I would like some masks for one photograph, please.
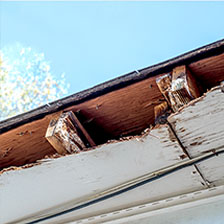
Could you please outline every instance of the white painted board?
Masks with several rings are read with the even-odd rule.
[[[224,149],[224,93],[217,87],[210,91],[203,96],[184,108],[179,112],[172,115],[168,118],[169,123],[171,124],[178,137],[187,151],[191,158],[198,156],[208,151]],[[209,182],[214,185],[218,185],[224,183],[224,158],[223,154],[218,156],[200,163],[197,166],[199,170],[205,179]]]
[[[181,111],[170,116],[168,119],[169,122],[172,126],[183,145],[187,150],[190,156],[193,157],[197,156],[205,152],[210,150],[224,148],[224,94],[220,88],[215,88],[198,99],[192,102],[188,106],[184,107]]]
[[[13,171],[4,172],[0,177],[0,196],[1,200],[0,207],[1,214],[0,219],[0,223],[10,222],[51,209],[51,212],[55,210],[59,210],[63,207],[65,208],[75,204],[81,200],[85,200],[88,196],[93,195],[142,175],[180,162],[183,152],[179,145],[170,133],[169,128],[165,125],[157,129],[152,130],[151,133],[141,138],[136,138],[126,141],[108,144],[103,145],[92,151],[84,152],[46,161],[39,165],[30,168]],[[142,201],[151,201],[179,194],[193,191],[204,187],[200,182],[204,182],[192,166],[174,174],[164,177],[163,180],[148,184],[134,191],[120,197],[115,197],[116,200],[109,200],[101,205],[99,209],[104,210],[109,210],[118,208],[124,208],[134,204],[142,203]],[[93,205],[93,211],[87,210],[79,214],[81,215],[93,212],[96,207]]]

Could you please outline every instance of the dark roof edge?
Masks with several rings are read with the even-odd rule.
[[[224,52],[224,39],[218,41],[213,43],[191,51],[161,63],[133,72],[127,74],[98,85],[88,89],[69,96],[50,103],[27,112],[8,119],[4,120],[0,122],[0,134],[26,123],[42,118],[46,115],[63,109],[72,105],[78,104],[88,100],[105,94],[118,89],[125,87],[129,85],[156,75],[162,73],[169,72],[173,68],[179,65],[192,63],[205,58],[212,56],[218,55]]]

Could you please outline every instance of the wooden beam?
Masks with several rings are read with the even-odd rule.
[[[171,74],[167,74],[160,77],[156,80],[158,86],[161,92],[164,96],[167,101],[167,102],[171,107],[174,112],[191,101],[191,100],[196,98],[200,96],[201,95],[199,89],[198,85],[194,77],[190,72],[185,65],[184,65],[176,67],[172,71],[172,77]]]
[[[71,105],[76,105],[86,101],[92,99],[128,86],[135,83],[148,79],[149,77],[153,77],[157,75],[169,72],[175,66],[183,64],[189,64],[189,66],[194,73],[202,79],[206,79],[206,84],[211,87],[219,84],[223,80],[224,62],[223,64],[224,52],[224,40],[221,40],[208,45],[207,45],[184,54],[164,62],[143,69],[138,72],[134,71],[130,73],[107,82],[101,84],[89,89],[72,95],[63,99],[58,100],[54,102],[49,105],[46,105],[20,115],[0,122],[0,133],[2,133],[27,123],[33,121],[40,119],[47,115],[52,113],[57,112]]]
[[[172,74],[172,81],[170,90],[168,95],[169,95],[171,106],[174,111],[176,111],[181,107],[185,105],[191,101],[191,100],[199,97],[200,93],[198,85],[194,77],[190,72],[184,64],[183,66],[179,66],[173,69]]]
[[[45,136],[46,138],[49,142],[59,154],[76,153],[80,152],[81,151],[90,146],[95,146],[94,142],[83,127],[73,112],[66,112],[68,113],[63,113],[60,117],[52,119],[49,125]]]
[[[184,82],[185,87],[189,93],[189,94],[192,98],[196,98],[200,97],[201,93],[200,94],[198,83],[197,83],[195,78],[191,73],[188,68],[184,65],[180,66],[179,66],[173,69],[172,74],[172,83],[176,81],[176,80],[180,78],[184,79],[185,84]]]
[[[170,105],[170,100],[168,94],[169,91],[171,86],[172,78],[170,74],[166,74],[164,75],[163,75],[157,78],[156,81],[158,87],[160,91],[163,95],[165,99],[166,99],[168,104]]]
[[[203,86],[205,90],[209,89],[220,84],[220,82],[224,80],[224,53],[220,54],[222,55],[219,55],[211,57],[206,58],[199,61],[195,62],[189,64],[188,67],[190,70],[201,83],[203,83]]]
[[[125,133],[128,134],[133,133],[138,134],[150,125],[154,123],[154,106],[161,103],[164,99],[156,84],[156,76],[129,86],[85,102],[77,105],[73,105],[69,108],[66,108],[59,113],[73,111],[80,121],[84,128],[89,134],[97,145],[107,142],[108,140],[118,138]],[[43,118],[20,126],[5,133],[0,134],[0,169],[12,166],[20,166],[25,164],[34,162],[49,155],[55,154],[55,150],[45,137],[46,131],[51,120],[54,114],[49,114]],[[22,136],[18,133],[27,133]],[[79,111],[78,117],[76,113],[76,111]],[[7,151],[12,148],[12,150]]]
[[[70,116],[70,118],[73,123],[79,132],[79,128],[81,132],[80,131],[80,135],[83,135],[84,139],[83,137],[83,140],[86,146],[92,146],[90,147],[96,146],[95,142],[93,140],[85,129],[76,116],[72,111],[68,112]]]
[[[156,66],[152,66],[151,70],[146,68],[144,80],[133,80],[133,74],[127,79],[134,83],[122,89],[119,84],[128,81],[120,77],[114,80],[91,89],[73,95],[69,97],[44,106],[1,122],[0,123],[0,169],[12,166],[19,166],[34,162],[46,156],[52,155],[55,151],[46,139],[45,134],[49,123],[57,110],[60,113],[64,111],[79,111],[82,118],[78,117],[86,130],[98,145],[104,143],[109,139],[119,138],[122,134],[138,134],[150,125],[154,123],[154,107],[162,102],[164,98],[156,84],[156,78],[165,74],[162,72],[172,72],[172,69],[178,64],[187,63],[190,70],[203,86],[206,89],[219,84],[224,78],[224,53],[213,56],[209,56],[203,59],[197,56],[198,61],[194,62],[191,60],[186,60],[173,61],[172,64],[163,63],[162,67],[167,68],[165,71],[160,69]],[[143,78],[141,70],[141,75],[136,75],[136,78]],[[199,49],[197,54],[201,54]],[[119,89],[114,87],[119,85]],[[224,46],[224,40],[221,45]]]

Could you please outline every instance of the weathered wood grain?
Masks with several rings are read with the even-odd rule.
[[[223,78],[224,72],[224,54],[220,54],[211,58],[208,58],[189,64],[189,67],[190,69],[204,87],[206,87],[205,89],[206,91],[206,88],[209,89],[220,84],[220,82],[224,80],[224,76]]]
[[[71,111],[69,113],[69,117],[72,123],[76,128],[80,134],[80,138],[81,136],[84,143],[86,146],[87,147],[92,147],[97,145],[95,143],[89,134],[85,129],[81,123],[78,119],[76,115]]]
[[[69,115],[71,114],[67,113],[63,113],[57,118],[55,118],[51,120],[47,129],[45,137],[58,153],[63,155],[69,153],[77,153],[86,148],[82,140],[78,134],[78,132],[75,126],[71,123],[70,122]]]
[[[36,160],[44,158],[44,156],[48,155],[52,155],[56,152],[54,149],[45,138],[45,134],[50,121],[54,116],[58,116],[58,113],[52,114],[41,119],[40,120],[31,122],[17,128],[9,131],[0,135],[0,169],[5,168],[11,166],[19,166],[31,163],[36,161]]]
[[[202,84],[198,83],[197,82],[195,76],[191,73],[186,65],[181,65],[183,66],[179,66],[173,69],[172,74],[172,83],[180,77],[181,77],[185,79],[185,87],[190,94],[191,97],[195,99],[196,98],[200,97],[201,94],[200,93],[199,86]]]
[[[191,73],[185,64],[177,67],[172,70],[172,76],[170,73],[161,76],[156,79],[156,82],[160,91],[174,112],[175,112],[181,107],[185,105],[191,101],[191,100],[196,98],[200,96],[199,86],[200,86],[196,81],[196,79]]]
[[[111,139],[117,138],[122,134],[126,134],[135,132],[139,133],[149,126],[154,120],[154,106],[161,103],[161,99],[164,100],[156,85],[154,77],[124,88],[107,94],[78,105],[66,108],[65,112],[73,110],[74,112],[79,111],[79,117],[84,127],[96,143],[97,144],[101,144]],[[0,168],[12,166],[24,165],[29,162],[34,162],[39,159],[54,152],[53,147],[45,140],[45,135],[49,123],[53,115],[47,115],[45,118],[26,124],[0,135],[0,155],[5,153],[9,148],[13,148],[13,151],[0,159]],[[32,130],[32,135],[27,135],[19,136],[18,133]],[[153,86],[158,89],[150,88]]]
[[[69,111],[70,112],[63,113],[58,117],[52,119],[50,122],[46,132],[45,136],[48,141],[54,148],[58,153],[64,155],[70,153],[78,153],[90,146],[95,146],[95,144],[92,139],[83,127],[73,112]]]
[[[170,116],[168,119],[169,122],[172,126],[182,144],[187,151],[190,157],[194,158],[194,157],[202,154],[208,151],[215,151],[219,149],[224,148],[224,94],[219,87],[213,89],[201,97],[196,100],[191,102],[188,106],[184,107],[181,111]],[[198,166],[199,169],[208,182],[215,183],[224,181],[224,157],[220,155],[216,158],[207,161],[201,162]]]
[[[195,78],[191,73],[187,67],[188,66],[182,65],[184,66],[179,66],[173,69],[172,74],[172,82],[169,93],[168,95],[171,103],[170,103],[173,110],[175,112],[181,107],[190,102],[191,100],[196,98],[200,96],[200,92]]]
[[[166,120],[168,116],[169,113],[170,115],[170,111],[168,111],[168,105],[167,101],[164,101],[164,102],[154,107],[155,123],[156,124],[163,124],[167,123],[167,120]]]
[[[157,75],[169,72],[177,66],[184,65],[189,65],[193,72],[199,76],[201,82],[206,77],[206,83],[208,87],[218,84],[216,79],[220,80],[220,77],[223,77],[224,65],[223,67],[224,47],[224,39],[186,53],[174,58],[158,64],[139,70],[138,72],[134,71],[123,76],[119,77],[86,90],[72,95],[43,106],[36,109],[28,112],[6,120],[0,122],[0,134],[6,131],[19,126],[26,123],[42,118],[48,114],[56,112],[72,105],[81,103],[88,100],[92,99],[135,83]],[[210,78],[211,75],[214,76],[211,83]]]
[[[162,75],[157,78],[156,81],[157,84],[159,89],[169,105],[171,105],[170,103],[170,99],[168,95],[169,89],[170,91],[172,81],[172,77],[171,74],[167,73],[169,74]]]
[[[101,144],[110,139],[118,138],[122,135],[133,134],[138,134],[150,125],[154,123],[154,107],[164,101],[164,97],[160,93],[156,84],[155,79],[166,72],[171,72],[174,67],[185,64],[189,66],[199,80],[206,88],[224,79],[224,65],[223,61],[224,53],[224,40],[220,41],[193,51],[170,60],[141,70],[138,72],[133,72],[126,75],[81,92],[48,104],[36,109],[9,119],[0,122],[0,168],[12,166],[17,166],[33,162],[45,156],[53,154],[53,149],[44,137],[48,123],[56,111],[62,112],[72,109],[74,112],[79,111],[80,120],[83,122],[84,127],[94,140],[96,144]],[[26,135],[19,135],[19,133],[26,133]],[[32,135],[28,135],[27,132],[32,132]]]
[[[110,139],[118,138],[120,135],[138,133],[138,134],[154,122],[154,106],[160,104],[164,99],[157,86],[155,80],[157,76],[134,84],[128,87],[112,92],[100,97],[93,99],[81,104],[66,108],[65,111],[72,111],[76,112],[78,111],[77,115],[84,127],[97,144],[103,143]]]
[[[204,178],[204,180],[206,180],[210,186],[214,186],[223,185],[224,183],[224,154],[222,154],[215,157],[209,159],[205,161],[198,163],[197,166]]]

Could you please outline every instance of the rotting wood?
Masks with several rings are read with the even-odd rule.
[[[94,142],[85,130],[74,114],[73,112],[66,112],[68,113],[64,113],[58,118],[54,118],[51,120],[49,125],[45,136],[46,138],[49,142],[59,154],[73,153],[77,153],[83,150],[87,147],[91,146],[95,146]]]
[[[168,117],[168,121],[171,125],[177,136],[191,158],[198,156],[210,151],[211,152],[216,153],[216,150],[224,149],[224,96],[221,87],[216,87],[199,98],[192,101],[187,105],[182,108],[176,113]],[[198,169],[205,179],[207,181],[212,184],[224,183],[224,176],[223,172],[224,166],[224,156],[219,155],[216,159],[212,159],[202,162],[197,165]],[[209,173],[205,171],[210,170]]]
[[[165,72],[171,72],[174,67],[181,65],[186,64],[203,86],[205,90],[220,83],[224,78],[224,39],[193,51],[159,64],[140,70],[140,75],[134,72],[128,74],[92,88],[48,104],[28,112],[0,122],[0,154],[3,155],[9,148],[13,148],[4,158],[0,158],[0,168],[12,166],[17,166],[34,162],[38,159],[40,159],[47,155],[52,155],[55,151],[45,138],[45,134],[46,128],[56,111],[61,112],[71,110],[75,112],[80,110],[81,120],[84,127],[98,145],[105,142],[109,139],[117,139],[122,135],[138,134],[154,122],[154,107],[164,101],[164,98],[160,92],[154,80]]]
[[[81,151],[85,146],[84,144],[78,135],[76,130],[69,121],[68,118],[69,115],[64,113],[57,119],[52,119],[50,123],[45,136],[46,138],[49,142],[59,154],[73,153],[77,153]]]
[[[156,79],[156,83],[157,83],[159,89],[163,95],[165,99],[166,99],[168,104],[170,105],[170,101],[168,93],[170,89],[172,80],[172,78],[170,74],[166,74],[166,75],[161,76]]]
[[[181,66],[179,66],[173,69],[172,74],[172,84],[179,79],[183,79],[184,83],[184,87],[192,98],[197,98],[201,95],[200,93],[198,84],[195,78],[192,74],[187,67],[188,66],[183,65]]]
[[[191,101],[191,100],[196,98],[200,96],[200,92],[195,79],[185,65],[177,67],[172,70],[172,81],[170,89],[168,92],[168,94],[170,101],[171,106],[174,112],[175,111],[176,111],[181,107],[185,105]]]
[[[161,92],[164,96],[168,103],[171,107],[174,112],[191,101],[191,100],[196,98],[200,96],[200,92],[198,86],[198,85],[194,77],[190,72],[184,64],[183,66],[179,66],[173,69],[172,73],[172,77],[169,73],[156,79],[156,81],[159,88]]]
[[[168,112],[168,104],[165,100],[164,102],[154,107],[155,121],[156,126],[158,124],[163,124],[167,123],[167,118],[170,114],[171,113],[170,109]]]
[[[174,164],[181,162],[188,161],[188,158],[182,159],[183,152],[176,140],[169,137],[169,129],[168,125],[161,125],[140,137],[136,137],[128,141],[122,141],[115,143],[102,145],[86,153],[82,153],[48,161],[30,169],[24,169],[19,172],[5,172],[0,177],[0,183],[7,183],[0,185],[1,189],[7,202],[2,204],[1,210],[6,218],[4,223],[15,221],[15,218],[23,217],[27,215],[34,217],[34,213],[48,209],[52,212],[54,207],[66,209],[63,205],[70,207],[77,204],[80,200],[84,200],[92,196],[141,176],[166,167],[170,167]],[[116,197],[111,200],[107,200],[101,203],[90,206],[90,210],[83,210],[76,211],[76,216],[81,215],[82,211],[86,214],[94,210],[101,213],[107,210],[115,210],[119,207],[125,208],[129,206],[133,203],[137,205],[142,203],[156,200],[176,195],[206,188],[207,187],[201,184],[202,179],[193,166],[185,168],[160,179],[138,187]],[[49,187],[54,186],[54,191],[43,191],[43,186]],[[21,199],[25,196],[31,199],[21,205]],[[8,210],[10,207],[12,215],[4,212]],[[66,189],[66,194],[61,194],[62,189]],[[34,193],[40,197],[29,197]],[[38,181],[34,181],[34,176],[38,177]],[[40,209],[37,210],[36,204],[40,205]],[[8,200],[7,194],[9,195],[12,200]],[[23,191],[22,195],[17,193]]]
[[[186,53],[179,56],[158,64],[139,70],[139,74],[135,71],[125,75],[101,84],[96,86],[93,88],[77,93],[63,99],[58,100],[49,104],[43,106],[31,111],[6,120],[0,122],[0,134],[6,131],[32,121],[40,119],[47,115],[52,113],[57,112],[72,105],[82,103],[85,101],[101,96],[108,93],[128,86],[132,84],[155,76],[161,74],[170,72],[174,67],[185,64],[189,66],[190,68],[200,81],[204,83],[206,88],[211,88],[211,87],[219,84],[223,79],[224,63],[223,64],[224,53],[224,39],[218,41]]]
[[[74,105],[65,109],[64,112],[73,111],[74,113],[78,111],[78,118],[83,125],[83,126],[97,145],[104,143],[111,139],[118,139],[122,134],[129,135],[130,133],[139,134],[150,125],[154,123],[154,106],[160,104],[164,99],[159,90],[155,82],[156,76],[134,84],[127,87],[107,94],[88,101],[78,105]],[[10,166],[20,166],[25,164],[34,162],[39,159],[43,158],[47,155],[51,155],[55,153],[54,149],[45,137],[46,131],[51,119],[61,113],[63,112],[59,110],[59,113],[50,114],[39,120],[28,123],[4,133],[0,135],[0,140],[1,144],[0,149],[0,154],[3,154],[9,148],[13,148],[8,155],[0,160],[0,168],[6,168]],[[25,133],[24,135],[20,135],[20,133]]]
[[[139,134],[150,125],[154,123],[154,107],[164,101],[164,98],[160,92],[156,84],[156,76],[140,82],[134,84],[125,88],[112,92],[100,97],[96,97],[96,98],[84,103],[66,108],[65,111],[72,111],[76,113],[78,118],[83,125],[86,130],[89,134],[94,140],[97,145],[104,143],[111,139],[117,139],[121,136],[128,135],[132,135]]]
[[[87,147],[91,147],[96,146],[95,142],[93,140],[85,129],[76,116],[71,110],[70,112],[68,112],[70,116],[69,116],[72,122],[75,126],[77,129],[77,130],[83,138],[82,138],[84,142],[84,143]]]

